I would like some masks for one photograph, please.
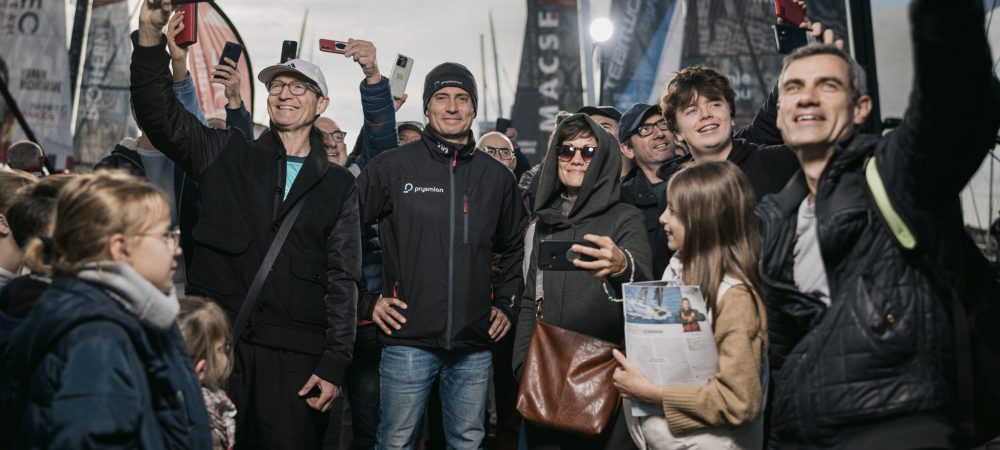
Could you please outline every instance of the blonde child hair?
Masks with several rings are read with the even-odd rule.
[[[180,310],[177,321],[184,340],[193,363],[197,366],[203,360],[204,368],[198,372],[203,386],[213,390],[221,389],[232,370],[232,353],[229,323],[222,309],[208,298],[191,296],[180,299]],[[219,351],[220,344],[224,349]]]

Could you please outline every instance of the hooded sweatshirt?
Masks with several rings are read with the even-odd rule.
[[[173,294],[163,294],[126,264],[104,262],[88,265],[74,277],[57,277],[12,336],[4,352],[5,383],[16,382],[22,395],[5,395],[3,411],[14,411],[9,426],[17,430],[14,448],[94,448],[115,445],[133,448],[210,449],[211,440],[207,414],[196,375],[175,321],[179,306]]]
[[[633,258],[626,257],[627,268],[620,275],[609,277],[607,284],[616,298],[620,298],[621,285],[634,276],[634,281],[646,281],[652,279],[650,250],[642,215],[636,207],[619,202],[621,161],[619,147],[616,139],[583,113],[567,118],[564,124],[577,117],[584,117],[598,141],[598,150],[587,168],[577,197],[564,214],[564,207],[568,206],[564,187],[558,176],[558,162],[554,148],[561,143],[553,142],[546,155],[542,166],[535,207],[538,218],[534,235],[526,286],[523,295],[515,340],[514,361],[515,374],[520,378],[535,324],[536,299],[543,296],[542,311],[544,322],[618,344],[624,342],[624,317],[621,304],[610,300],[599,279],[584,271],[546,271],[543,278],[539,276],[537,249],[541,240],[582,240],[585,234],[608,236],[622,249],[629,252]]]

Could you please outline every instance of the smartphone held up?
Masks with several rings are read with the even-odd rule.
[[[325,39],[320,39],[319,42],[320,50],[324,52],[340,54],[345,54],[348,44],[346,41],[341,41]]]

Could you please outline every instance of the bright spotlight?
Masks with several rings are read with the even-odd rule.
[[[612,37],[614,30],[614,26],[610,20],[602,17],[603,18],[598,18],[592,21],[589,28],[590,35],[595,42],[605,42]]]

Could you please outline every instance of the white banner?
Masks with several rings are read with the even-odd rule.
[[[129,108],[129,99],[131,46],[129,36],[129,4],[123,0],[102,1],[96,0],[93,4],[79,92],[76,119],[76,132],[74,138],[77,162],[88,166],[93,164],[109,153],[122,138],[130,136],[128,126],[132,120]]]
[[[12,96],[44,150],[57,167],[64,167],[67,156],[72,154],[73,144],[70,131],[71,125],[71,85],[69,73],[66,33],[66,9],[64,0],[0,0],[0,75],[5,79]],[[10,118],[9,107],[5,104],[0,107],[0,150],[5,155],[7,146],[12,142],[23,139],[25,135]]]

